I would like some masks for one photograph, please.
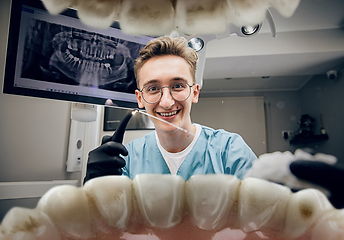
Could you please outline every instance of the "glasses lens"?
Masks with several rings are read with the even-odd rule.
[[[183,101],[187,99],[190,95],[191,91],[191,86],[190,86],[186,83],[182,82],[178,82],[171,85],[170,90],[171,93],[173,98],[178,101]],[[149,103],[155,103],[159,101],[162,96],[162,94],[161,87],[157,85],[146,85],[142,90],[142,96],[145,101]]]
[[[144,87],[141,92],[142,92],[142,95],[145,101],[149,103],[155,103],[160,100],[161,94],[161,88],[157,85],[148,85]]]
[[[178,83],[174,83],[171,87],[171,93],[173,98],[178,101],[182,101],[186,100],[189,96],[191,91],[190,90],[190,86],[186,83],[180,82]]]

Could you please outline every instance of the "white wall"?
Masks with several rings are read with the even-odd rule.
[[[235,97],[239,97],[256,96],[263,97],[265,102],[265,114],[266,126],[267,152],[282,151],[291,151],[292,153],[296,150],[297,146],[290,145],[288,140],[283,139],[282,135],[282,131],[286,130],[295,131],[299,128],[297,123],[300,117],[302,112],[300,102],[300,97],[298,91],[288,91],[250,92],[216,93],[208,93],[204,94],[201,89],[200,98],[210,98]],[[206,80],[203,84],[210,84]],[[257,137],[257,141],[259,141],[260,137]]]
[[[67,154],[67,146],[69,133],[70,115],[70,103],[62,101],[49,100],[30,97],[26,97],[4,94],[0,92],[0,112],[1,116],[0,129],[1,134],[0,155],[0,181],[19,181],[42,180],[71,179],[75,177],[65,172],[65,162]],[[0,70],[1,84],[3,81],[8,29],[8,18],[10,9],[9,0],[5,1],[1,1],[1,30],[3,34],[0,35]]]
[[[264,97],[234,97],[230,98],[226,97],[221,98],[200,98],[198,103],[193,105],[191,113],[191,117],[192,121],[216,129],[224,129],[230,132],[238,133],[251,148],[256,155],[258,156],[267,152],[266,143],[266,127],[264,105]]]
[[[275,92],[269,92],[263,93],[266,103],[267,134],[268,152],[283,151],[290,151],[293,153],[298,147],[289,144],[289,140],[285,140],[282,136],[282,131],[297,131],[299,127],[298,122],[302,113],[300,102],[300,97],[298,91],[279,91]]]

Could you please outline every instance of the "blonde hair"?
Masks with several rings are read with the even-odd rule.
[[[174,38],[167,36],[162,36],[164,37],[159,37],[151,40],[143,49],[141,49],[139,57],[135,61],[134,69],[137,85],[139,88],[139,81],[138,74],[143,65],[151,58],[156,56],[167,55],[175,55],[183,58],[188,64],[190,68],[191,75],[193,76],[193,83],[197,82],[195,79],[198,56],[196,52],[192,48],[188,46],[187,40],[183,37]]]

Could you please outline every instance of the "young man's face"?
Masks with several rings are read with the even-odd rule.
[[[190,131],[191,127],[191,123],[190,112],[192,103],[197,103],[199,94],[199,85],[197,84],[193,86],[193,80],[189,66],[185,60],[179,56],[169,55],[164,55],[162,56],[157,56],[150,59],[144,64],[138,73],[139,81],[139,89],[142,90],[145,86],[154,84],[163,87],[167,86],[166,88],[162,88],[163,93],[161,99],[155,103],[148,103],[144,100],[140,91],[136,90],[136,95],[139,107],[141,108],[145,107],[147,113]],[[177,82],[187,83],[192,86],[190,96],[184,101],[176,101],[171,95],[168,87]],[[157,131],[170,132],[174,132],[178,129],[170,125],[154,118],[151,119],[155,125]]]

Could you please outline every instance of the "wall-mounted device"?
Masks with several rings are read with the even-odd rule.
[[[67,172],[73,172],[80,171],[82,170],[83,154],[85,135],[85,129],[86,123],[84,122],[79,122],[75,120],[71,120],[70,130],[69,143],[68,152],[67,163]]]
[[[67,172],[82,171],[83,161],[85,160],[84,157],[85,140],[86,124],[90,122],[96,121],[97,117],[97,110],[95,105],[76,103],[72,103],[71,108],[71,120],[69,140],[68,148],[67,165]]]
[[[282,135],[283,139],[287,140],[292,138],[293,134],[293,131],[289,130],[284,130],[283,132],[282,130]]]
[[[330,70],[326,72],[327,77],[329,80],[333,80],[337,79],[337,76],[338,74],[336,70]]]

